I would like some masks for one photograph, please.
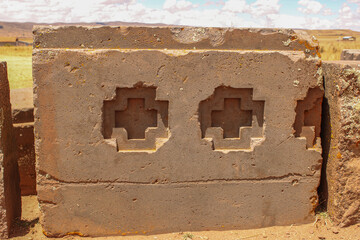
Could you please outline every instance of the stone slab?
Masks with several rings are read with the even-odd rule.
[[[10,91],[11,101],[13,108],[12,114],[14,126],[14,133],[18,147],[18,155],[19,153],[18,161],[20,177],[20,182],[21,192],[22,196],[31,195],[36,195],[36,182],[35,159],[34,134],[33,132],[34,128],[34,118],[33,95],[33,88],[24,88],[22,89],[13,89]]]
[[[12,113],[13,123],[16,124],[25,123],[29,123],[34,122],[34,109],[32,108],[22,108],[18,109],[13,109]]]
[[[42,214],[40,220],[47,235],[56,236],[79,231],[83,235],[142,234],[147,234],[185,230],[202,230],[226,228],[247,228],[308,222],[313,221],[317,198],[316,190],[320,180],[321,156],[320,135],[322,84],[318,62],[307,58],[299,51],[161,50],[139,49],[45,49],[34,49],[33,62],[35,85],[35,129],[38,183],[38,195]]]
[[[0,174],[0,238],[7,238],[13,226],[15,219],[21,217],[21,203],[19,183],[19,176],[17,162],[17,152],[16,145],[14,140],[12,123],[10,98],[9,85],[7,75],[7,67],[5,62],[0,62]]]
[[[18,162],[20,178],[20,182],[21,194],[22,196],[33,195],[37,195],[36,188],[36,182],[35,159],[34,134],[34,122],[27,122],[25,123],[18,123],[14,124],[14,134],[18,148]]]
[[[360,61],[360,49],[344,49],[341,54],[341,58],[339,59],[343,60],[347,60]]]
[[[328,113],[324,122],[328,141],[324,150],[327,156],[327,171],[328,197],[328,211],[333,221],[341,226],[346,226],[360,222],[360,155],[360,136],[359,132],[360,124],[360,61],[338,61],[336,62],[324,62],[323,67],[325,75],[325,97],[328,107]]]
[[[156,27],[132,26],[34,26],[34,48],[80,48],[103,49],[112,48],[119,49],[210,49],[255,50],[270,50],[301,51],[305,52],[307,56],[319,56],[319,47],[318,42],[315,37],[310,37],[305,31],[288,29],[266,29],[244,28],[210,28],[178,26],[179,27],[159,26]]]
[[[309,192],[315,193],[318,180],[311,177],[290,177],[281,179],[232,181],[228,180],[220,180],[189,183],[154,184],[98,183],[89,188],[87,184],[64,184],[47,187],[53,189],[41,194],[42,210],[45,214],[43,220],[46,225],[45,234],[58,236],[73,232],[83,235],[121,235],[152,234],[168,232],[207,230],[223,230],[249,228],[256,228],[269,226],[308,223],[314,220],[312,215],[313,207],[309,202]],[[49,223],[55,222],[59,223],[59,219],[62,219],[61,226]],[[296,207],[288,202],[297,202]]]

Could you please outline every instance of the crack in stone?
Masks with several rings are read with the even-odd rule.
[[[165,179],[163,181],[157,179],[151,182],[131,181],[119,181],[117,179],[110,181],[102,181],[98,180],[92,181],[68,181],[62,180],[48,174],[47,173],[45,178],[50,181],[40,181],[42,182],[37,184],[41,185],[47,185],[49,184],[54,185],[54,181],[60,184],[90,184],[88,185],[95,184],[119,184],[150,185],[154,185],[159,184],[163,185],[186,184],[191,184],[195,183],[198,184],[205,183],[203,184],[210,183],[219,183],[224,182],[228,183],[251,182],[271,181],[292,180],[295,176],[304,179],[308,179],[312,180],[313,175],[309,174],[290,173],[282,176],[271,176],[259,178],[247,178],[229,179],[225,178],[201,180],[197,180],[175,181],[169,181]],[[45,176],[42,174],[43,177]]]

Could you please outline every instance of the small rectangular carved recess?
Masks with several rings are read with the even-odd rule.
[[[202,138],[207,139],[213,142],[214,150],[225,150],[229,151],[244,150],[248,150],[253,148],[252,143],[257,143],[263,141],[264,109],[264,101],[256,101],[252,100],[253,96],[253,89],[245,88],[222,87],[215,88],[214,94],[205,100],[201,101],[199,107],[199,112]]]
[[[163,101],[155,100],[156,96],[156,87],[136,87],[134,88],[117,88],[115,98],[108,101],[104,101],[103,112],[103,135],[105,139],[110,139],[116,142],[117,150],[120,151],[155,151],[168,139],[168,101]]]

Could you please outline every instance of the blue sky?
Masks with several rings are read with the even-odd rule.
[[[51,23],[56,22],[95,22],[118,21],[174,24],[200,26],[229,27],[268,27],[291,28],[324,29],[331,29],[338,28],[360,30],[360,0],[0,0],[0,21],[14,21],[21,22],[25,21]]]

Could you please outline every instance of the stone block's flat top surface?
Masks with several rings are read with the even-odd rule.
[[[360,49],[343,49],[343,52],[354,53],[360,54]]]
[[[360,61],[343,60],[340,60],[336,61],[323,61],[323,63],[328,64],[333,64],[341,66],[341,67],[350,66],[355,68],[360,67]]]
[[[33,89],[31,88],[23,88],[19,89],[11,89],[10,92],[10,100],[12,105],[12,109],[32,108],[33,108]]]
[[[53,26],[34,26],[34,48],[96,48],[163,49],[227,49],[260,50],[290,50],[303,51],[312,56],[318,56],[318,45],[317,40],[309,36],[305,31],[286,29],[265,29],[243,28],[214,28],[192,27],[140,27],[118,26]]]

